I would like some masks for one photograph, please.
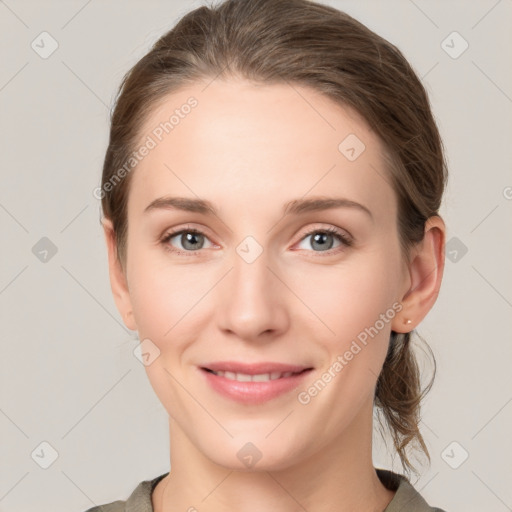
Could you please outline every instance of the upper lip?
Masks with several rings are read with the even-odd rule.
[[[218,361],[202,365],[201,368],[217,371],[227,371],[235,373],[241,373],[249,375],[263,374],[275,372],[291,372],[296,373],[307,369],[311,369],[311,367],[300,365],[295,365],[273,362],[246,363],[231,361]]]

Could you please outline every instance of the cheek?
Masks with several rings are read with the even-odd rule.
[[[314,313],[316,325],[322,327],[322,339],[345,343],[356,337],[359,333],[372,326],[379,320],[381,314],[385,315],[395,301],[398,282],[398,263],[391,252],[387,255],[384,251],[379,253],[375,252],[348,259],[337,266],[320,265],[308,269],[295,272],[288,277],[297,296],[302,299],[308,310]],[[388,313],[388,317],[395,314],[395,309]],[[389,322],[386,322],[386,329],[390,330]],[[382,329],[381,321],[377,325]]]
[[[184,280],[184,272],[178,267],[164,266],[149,254],[140,252],[140,254],[131,254],[129,274],[129,286],[131,303],[140,338],[149,338],[156,344],[160,346],[163,340],[171,336],[179,319],[185,314],[187,305],[191,302],[194,293],[192,283],[187,280],[190,286],[186,286]]]
[[[161,357],[159,363],[166,366],[179,364],[180,357],[192,340],[199,339],[201,327],[211,311],[211,298],[207,294],[218,278],[214,270],[202,265],[170,263],[163,253],[147,251],[132,255],[129,276],[130,297],[137,329],[141,340],[148,338],[159,348]]]
[[[183,266],[166,264],[163,257],[157,258],[146,255],[133,255],[129,286],[133,312],[140,340],[144,343],[148,339],[152,344],[146,345],[151,353],[152,361],[144,367],[151,386],[170,416],[181,410],[187,410],[186,401],[178,382],[183,382],[181,365],[184,360],[184,355],[192,340],[200,337],[198,317],[204,304],[200,299],[207,292],[210,280],[204,274],[198,275],[192,270]]]

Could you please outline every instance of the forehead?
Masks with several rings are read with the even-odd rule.
[[[255,84],[242,80],[214,80],[187,87],[166,96],[152,111],[141,130],[139,148],[143,145],[150,147],[134,169],[129,199],[129,214],[139,215],[152,200],[165,194],[207,198],[227,212],[231,206],[233,212],[264,205],[269,209],[278,208],[288,200],[309,195],[340,195],[370,206],[374,212],[391,215],[395,212],[395,199],[384,165],[381,141],[359,114],[352,109],[338,104],[311,88],[295,84]]]

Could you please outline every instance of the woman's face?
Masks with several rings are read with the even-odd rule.
[[[397,203],[383,164],[381,142],[360,117],[309,88],[296,85],[253,85],[247,82],[214,80],[170,94],[153,112],[141,135],[142,159],[133,173],[128,205],[127,289],[132,316],[125,320],[142,340],[150,382],[174,424],[203,455],[225,467],[244,468],[252,454],[258,468],[285,468],[370,428],[374,389],[386,355],[391,330],[403,322],[400,301],[410,285],[408,270],[402,260],[397,229]],[[309,370],[298,376],[286,377],[268,382],[235,383],[231,374],[221,377],[203,369],[227,361],[243,364],[278,363]],[[167,198],[187,198],[189,207],[206,200],[214,210],[172,207]],[[314,199],[344,201],[331,208],[314,208]],[[267,368],[253,368],[251,373],[260,373]]]

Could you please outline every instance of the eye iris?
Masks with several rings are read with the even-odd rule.
[[[333,245],[332,240],[332,235],[328,233],[319,232],[313,235],[313,240],[312,245],[314,246],[315,243],[319,243],[321,245],[319,246],[321,250],[328,250],[333,247],[331,246]],[[331,241],[330,245],[325,243],[325,238],[323,237],[331,237]]]
[[[191,243],[193,244],[197,244],[197,239],[198,237],[201,241],[202,239],[202,235],[198,233],[192,232],[187,232],[182,234],[181,239],[182,244],[185,249],[191,249],[193,250],[198,248],[198,245],[187,246],[187,244]]]

